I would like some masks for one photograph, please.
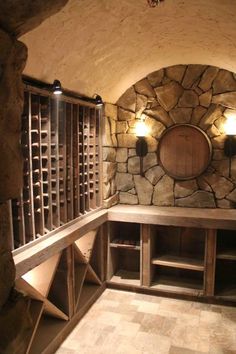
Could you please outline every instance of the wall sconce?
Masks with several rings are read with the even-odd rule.
[[[229,178],[231,178],[231,161],[233,156],[236,155],[236,112],[232,112],[231,114],[228,114],[226,124],[225,122],[224,128],[226,136],[227,136],[224,145],[224,152],[227,157],[229,157]]]
[[[144,176],[143,167],[143,157],[147,155],[148,149],[147,143],[145,138],[148,133],[148,130],[146,125],[145,124],[145,120],[141,117],[137,123],[136,122],[135,132],[138,139],[136,143],[136,155],[140,157],[140,175],[143,176]]]
[[[54,80],[52,87],[53,94],[58,95],[62,94],[62,89],[61,84],[59,80]]]

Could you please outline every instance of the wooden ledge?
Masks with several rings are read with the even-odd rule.
[[[236,210],[228,209],[211,209],[172,207],[143,206],[141,205],[122,205],[120,204],[108,209],[108,220],[112,221],[131,222],[145,224],[152,224],[161,225],[190,227],[214,229],[227,229],[236,230]]]
[[[37,266],[65,248],[71,245],[75,241],[84,235],[88,232],[98,227],[107,221],[107,210],[101,210],[87,216],[82,219],[71,222],[69,224],[62,227],[45,236],[40,238],[38,242],[26,245],[27,247],[17,250],[17,252],[13,252],[13,258],[15,263],[16,269],[16,279]]]

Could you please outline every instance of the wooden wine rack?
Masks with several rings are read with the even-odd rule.
[[[76,218],[95,210],[101,206],[100,169],[101,147],[101,134],[100,123],[101,111],[93,105],[82,102],[76,99],[72,99],[65,96],[61,99],[55,99],[47,92],[26,86],[24,97],[24,108],[22,116],[22,134],[21,139],[24,162],[23,171],[23,186],[20,197],[11,201],[13,230],[12,248],[16,249],[38,238]]]

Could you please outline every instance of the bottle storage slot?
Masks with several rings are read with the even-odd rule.
[[[98,165],[101,159],[100,124],[100,111],[95,107],[83,106],[77,102],[73,103],[73,99],[68,102],[62,99],[58,102],[49,94],[38,93],[28,85],[24,95],[24,110],[22,116],[22,128],[21,137],[24,162],[23,177],[24,184],[22,191],[23,198],[18,199],[12,203],[14,220],[20,219],[26,226],[19,231],[16,221],[12,220],[14,237],[16,241],[12,243],[13,248],[17,248],[35,239],[37,235],[43,235],[72,220],[101,206],[101,183]],[[25,206],[26,199],[31,209],[26,211]],[[27,189],[28,195],[25,200],[25,193]],[[47,192],[48,198],[43,197]]]

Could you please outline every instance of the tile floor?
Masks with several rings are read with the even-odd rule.
[[[215,354],[236,354],[236,308],[204,304],[187,301],[170,299],[116,290],[107,289],[78,324],[56,353],[61,354],[111,354],[115,353],[126,354],[200,354],[204,353]]]

